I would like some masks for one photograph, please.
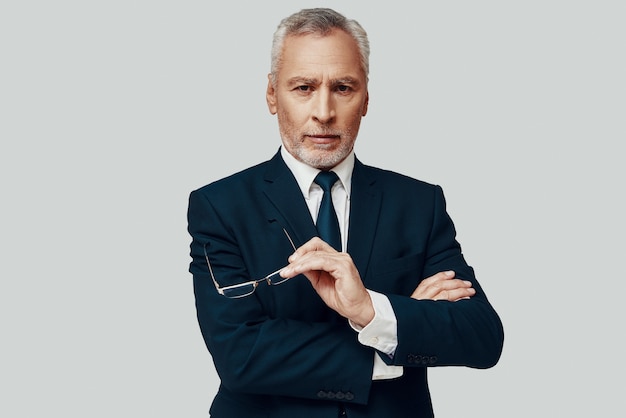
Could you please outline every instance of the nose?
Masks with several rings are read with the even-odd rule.
[[[332,95],[330,91],[326,89],[319,89],[316,94],[315,99],[312,116],[314,120],[320,123],[325,124],[329,123],[334,119],[336,114],[335,105]]]

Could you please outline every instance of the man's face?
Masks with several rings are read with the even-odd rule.
[[[282,142],[287,151],[300,161],[320,169],[330,169],[345,159],[353,148],[359,129],[361,118],[366,115],[368,103],[367,78],[360,64],[360,56],[356,42],[347,34],[340,30],[335,30],[323,38],[317,35],[290,36],[285,39],[282,60],[279,65],[277,85],[273,87],[270,74],[266,97],[270,112],[277,115]]]

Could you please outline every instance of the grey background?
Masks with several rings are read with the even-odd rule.
[[[186,201],[190,190],[272,156],[279,145],[275,118],[268,113],[264,100],[271,36],[281,18],[303,7],[331,6],[364,24],[371,41],[370,108],[357,143],[357,156],[366,163],[392,169],[443,186],[464,252],[505,323],[506,339],[502,361],[491,370],[431,369],[431,388],[437,417],[619,416],[624,409],[623,257],[625,224],[623,144],[625,137],[625,5],[619,1],[448,1],[442,2],[184,1],[63,1],[7,1],[0,4],[0,211],[0,332],[0,415],[4,417],[205,417],[218,381],[196,324],[189,266]]]

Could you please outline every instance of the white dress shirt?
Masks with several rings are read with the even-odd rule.
[[[358,339],[361,344],[371,347],[391,357],[395,352],[397,345],[397,321],[391,304],[386,296],[368,289],[375,311],[374,319],[367,325],[361,328],[350,322],[353,329],[358,332]],[[334,208],[337,213],[342,240],[342,249],[345,253],[347,248],[350,205],[351,179],[355,159],[354,152],[351,152],[346,159],[332,169],[338,176],[340,181],[336,182],[331,191]],[[300,188],[310,212],[312,219],[316,220],[324,190],[313,181],[320,170],[307,165],[295,159],[285,148],[281,146],[281,155],[286,164],[293,174]],[[373,380],[389,379],[401,376],[404,368],[400,366],[387,365],[376,353],[374,359]]]

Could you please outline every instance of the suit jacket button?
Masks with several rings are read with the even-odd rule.
[[[336,399],[340,400],[344,399],[346,395],[342,392],[340,391],[335,394]]]
[[[407,357],[407,360],[409,364],[412,364],[415,360],[415,356],[413,354],[409,354]]]
[[[327,393],[324,391],[320,390],[317,394],[317,397],[320,398],[325,399],[327,397]]]
[[[431,364],[435,364],[437,362],[438,358],[435,356],[431,356],[429,359],[429,363]]]
[[[335,392],[329,391],[327,393],[327,398],[330,399],[335,399],[336,397],[336,396]]]
[[[345,393],[345,399],[349,401],[353,400],[354,399],[354,395],[350,392],[346,392],[348,393]]]

